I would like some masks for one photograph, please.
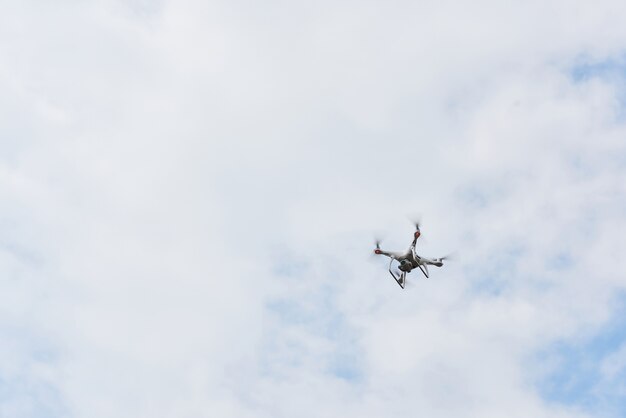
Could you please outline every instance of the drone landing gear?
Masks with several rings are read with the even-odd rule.
[[[418,264],[418,266],[422,272],[425,276],[427,278],[429,278],[428,269],[427,265],[426,264],[422,265],[423,264]]]
[[[399,285],[403,290],[405,288],[405,284],[406,272],[401,272],[398,276],[392,272],[392,264],[393,260],[394,259],[390,260],[389,268],[389,272],[394,279]]]

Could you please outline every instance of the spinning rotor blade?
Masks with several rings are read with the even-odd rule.
[[[420,214],[411,214],[413,215],[408,215],[408,220],[415,226],[415,230],[419,232],[420,232],[421,216]]]
[[[372,258],[377,255],[380,254],[380,244],[382,240],[380,238],[376,237],[375,239],[374,237],[374,246],[375,244],[374,250],[371,255]]]
[[[414,237],[416,240],[420,237],[421,233],[420,227],[421,221],[421,215],[417,215],[413,214],[415,215],[409,215],[408,218],[415,228]]]
[[[375,245],[374,254],[380,254],[380,246],[381,240],[377,238],[375,240]]]
[[[442,257],[440,257],[440,260],[455,260],[457,258],[457,254],[455,253],[450,253]]]
[[[414,221],[415,228],[414,237],[416,241],[420,236],[421,234],[420,228],[420,224],[419,220],[415,220],[417,221]]]

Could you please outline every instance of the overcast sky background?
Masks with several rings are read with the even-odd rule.
[[[65,1],[0,1],[0,417],[435,417],[618,417],[626,415],[626,27],[626,3],[619,1],[318,1]],[[423,216],[418,252],[429,257],[456,252],[458,257],[424,279],[418,271],[409,275],[410,287],[403,292],[387,273],[385,261],[370,258],[375,234],[382,234],[386,249],[404,249],[412,238],[408,216]]]

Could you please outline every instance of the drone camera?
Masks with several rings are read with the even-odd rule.
[[[408,260],[402,260],[399,266],[398,267],[401,271],[406,272],[410,272],[413,268],[413,267],[412,263],[407,261]]]
[[[415,239],[419,238],[421,234],[420,231],[415,231],[414,235]]]

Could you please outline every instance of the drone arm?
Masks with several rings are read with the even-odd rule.
[[[385,251],[380,249],[376,249],[374,252],[375,255],[382,255],[388,257],[390,257],[392,260],[395,256],[395,254],[391,252]]]

